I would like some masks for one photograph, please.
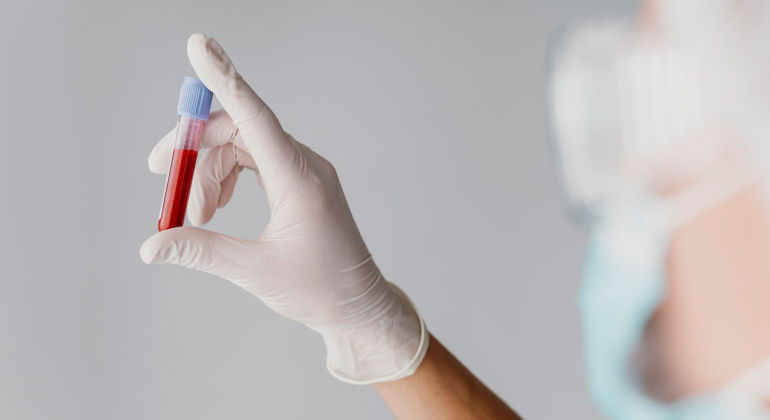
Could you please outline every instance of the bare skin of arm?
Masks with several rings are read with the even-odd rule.
[[[483,419],[488,420],[520,420],[521,418],[467,369],[434,337],[430,335],[430,341],[426,356],[417,371],[411,376],[394,381],[375,384],[375,387],[397,420],[461,420]]]

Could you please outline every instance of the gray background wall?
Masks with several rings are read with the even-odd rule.
[[[0,116],[2,140],[0,186],[0,419],[333,419],[386,419],[391,417],[372,387],[355,387],[335,381],[325,371],[323,341],[305,327],[279,317],[242,290],[216,277],[173,266],[144,266],[138,248],[154,232],[165,178],[148,172],[146,159],[154,143],[175,124],[175,107],[182,75],[194,75],[186,57],[186,38],[201,31],[219,40],[254,89],[269,103],[290,133],[335,163],[361,231],[386,277],[404,287],[419,305],[433,333],[494,390],[528,419],[599,419],[586,397],[575,296],[585,237],[561,212],[545,135],[544,66],[546,41],[553,29],[572,17],[609,8],[632,10],[636,0],[464,2],[325,2],[267,1],[25,2],[4,0],[0,17]],[[244,171],[232,202],[217,214],[209,229],[254,239],[270,216],[255,178]]]

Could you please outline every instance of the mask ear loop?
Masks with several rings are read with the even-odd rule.
[[[672,228],[676,228],[685,224],[736,194],[745,190],[759,181],[759,176],[751,169],[747,163],[737,158],[732,158],[724,163],[694,184],[677,193],[673,197],[663,200],[664,209],[669,215]]]
[[[707,174],[683,189],[669,197],[665,197],[650,191],[642,196],[651,194],[658,198],[640,213],[641,219],[651,226],[665,226],[666,231],[671,232],[689,222],[737,194],[759,185],[761,178],[748,163],[737,157],[731,157],[716,168],[711,170]],[[605,207],[596,213],[600,219],[612,218],[615,211],[622,208]]]

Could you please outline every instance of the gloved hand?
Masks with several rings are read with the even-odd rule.
[[[361,384],[393,380],[408,376],[416,370],[427,350],[428,338],[422,318],[407,296],[397,287],[387,282],[374,262],[354,222],[334,168],[329,162],[285,132],[274,114],[243,79],[218,43],[202,34],[195,34],[188,41],[188,56],[199,78],[219,99],[225,110],[213,113],[203,128],[202,147],[210,148],[197,163],[188,210],[189,220],[196,225],[206,224],[217,210],[229,201],[240,171],[245,167],[255,171],[260,185],[266,193],[272,214],[270,222],[256,240],[239,239],[192,227],[173,228],[156,234],[143,243],[140,253],[145,263],[172,263],[214,274],[231,281],[258,297],[279,314],[303,323],[323,336],[328,353],[327,366],[332,375],[346,382]],[[154,147],[149,159],[150,170],[156,173],[165,173],[170,159],[174,134],[173,130]]]

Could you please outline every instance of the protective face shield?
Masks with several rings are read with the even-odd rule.
[[[732,119],[739,123],[740,134],[750,142],[759,160],[754,162],[760,169],[765,180],[770,179],[770,166],[767,159],[770,154],[768,135],[770,131],[770,37],[770,0],[665,0],[659,2],[661,24],[684,45],[699,55],[712,71],[720,77],[728,87],[731,94],[727,98]]]
[[[676,203],[669,208],[676,220],[685,220],[744,185],[748,178],[745,149],[727,106],[730,89],[697,53],[678,43],[671,33],[663,30],[641,28],[632,18],[606,17],[576,23],[563,30],[552,43],[549,88],[552,140],[561,175],[563,197],[570,213],[585,225],[600,219],[611,211],[619,197],[631,194],[654,194],[667,202]]]
[[[759,101],[749,95],[751,80],[736,81],[725,76],[730,72],[737,75],[746,65],[739,63],[728,70],[716,70],[714,64],[719,58],[692,44],[697,29],[688,29],[676,19],[689,20],[682,8],[699,9],[702,1],[686,0],[666,13],[666,25],[644,25],[635,18],[607,17],[574,23],[558,34],[551,46],[549,89],[552,143],[560,174],[563,197],[570,214],[592,230],[580,298],[589,389],[596,404],[612,419],[770,419],[764,400],[770,396],[770,361],[761,363],[712,394],[692,396],[672,404],[665,404],[648,397],[642,390],[632,361],[647,323],[666,293],[665,262],[671,233],[677,226],[763,179],[760,163],[767,156],[759,140],[770,131],[763,128]],[[753,106],[751,115],[737,111],[747,106]]]

